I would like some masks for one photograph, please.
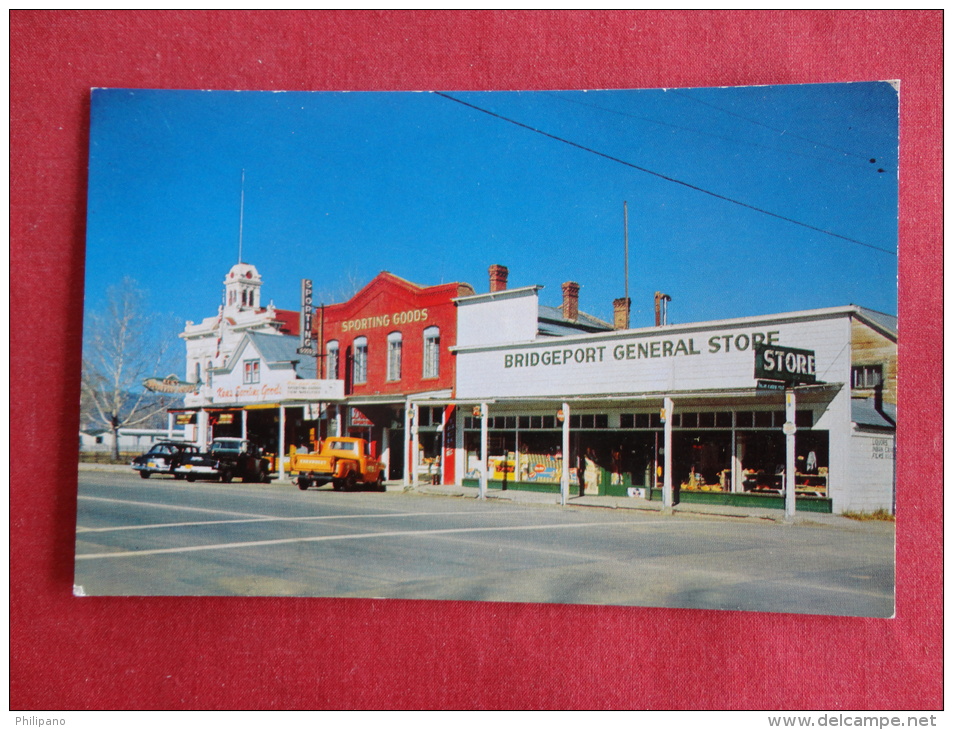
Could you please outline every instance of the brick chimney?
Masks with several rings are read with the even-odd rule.
[[[562,286],[563,299],[562,312],[563,318],[570,321],[575,322],[578,318],[579,311],[578,306],[579,291],[580,287],[578,283],[574,282],[565,282]]]
[[[629,329],[629,320],[631,301],[629,298],[618,298],[613,301],[614,314],[613,325],[615,330]]]
[[[505,266],[499,265],[491,265],[489,269],[490,287],[490,293],[506,290],[507,286],[508,270]]]

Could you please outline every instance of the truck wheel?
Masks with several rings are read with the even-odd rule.
[[[354,472],[350,472],[345,478],[344,483],[344,487],[345,491],[352,491],[356,489],[357,483],[357,477]]]
[[[333,490],[338,491],[342,490],[343,484],[342,480],[338,479],[332,479],[332,484]]]
[[[226,470],[221,473],[220,477],[222,483],[228,483],[232,481],[233,476],[231,472]]]
[[[300,478],[297,481],[297,485],[299,489],[303,491],[308,489],[310,485],[309,480]]]
[[[380,473],[377,480],[376,485],[376,490],[379,492],[386,492],[386,487],[384,478],[383,473]]]

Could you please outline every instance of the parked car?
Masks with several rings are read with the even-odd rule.
[[[132,468],[138,472],[141,478],[148,478],[153,474],[172,474],[177,480],[185,477],[175,471],[186,459],[198,454],[199,450],[195,445],[178,441],[160,441],[153,445],[148,452],[134,458],[131,464]]]
[[[176,470],[176,475],[181,475],[191,482],[197,479],[220,479],[224,484],[237,477],[246,482],[261,482],[268,483],[270,479],[270,461],[263,453],[260,447],[247,439],[235,438],[216,438],[212,442],[207,452],[195,454],[184,460]]]
[[[306,490],[311,486],[321,486],[331,481],[334,490],[354,490],[360,485],[378,491],[385,491],[384,473],[385,467],[384,463],[371,453],[371,446],[365,439],[349,437],[334,437],[324,442],[319,452],[315,454],[297,453],[292,456],[290,464],[291,471],[298,474],[293,480],[300,490]]]

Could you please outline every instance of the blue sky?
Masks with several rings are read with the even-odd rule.
[[[564,92],[450,92],[469,107],[433,93],[95,90],[92,99],[85,306],[98,309],[110,284],[130,275],[148,291],[151,308],[183,323],[215,314],[225,273],[238,259],[241,176],[245,170],[242,259],[256,265],[263,278],[263,298],[281,308],[296,309],[301,278],[312,278],[318,298],[329,304],[384,269],[422,285],[462,281],[486,292],[490,264],[507,265],[510,287],[542,284],[541,303],[558,306],[562,281],[581,283],[580,309],[611,321],[613,300],[625,293],[623,200],[629,211],[629,288],[633,327],[652,325],[654,291],[670,294],[669,321],[679,323],[851,304],[895,314],[897,310],[897,92],[886,82],[707,89]]]

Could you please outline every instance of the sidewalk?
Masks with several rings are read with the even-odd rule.
[[[784,511],[778,509],[683,503],[674,506],[673,515],[677,515],[723,519],[770,521],[785,523]],[[595,496],[571,496],[567,499],[566,508],[627,509],[648,512],[663,513],[662,502],[635,497]],[[895,523],[885,522],[863,522],[832,514],[809,512],[797,512],[793,520],[794,524],[813,525],[824,525],[848,529],[868,529],[876,524],[876,529],[893,529]],[[560,494],[512,489],[506,490],[492,489],[487,491],[487,500],[507,501],[520,504],[560,505]],[[450,485],[421,484],[414,487],[407,487],[406,492],[438,496],[459,497],[478,499],[479,488]],[[390,484],[387,491],[403,488],[398,485]]]

